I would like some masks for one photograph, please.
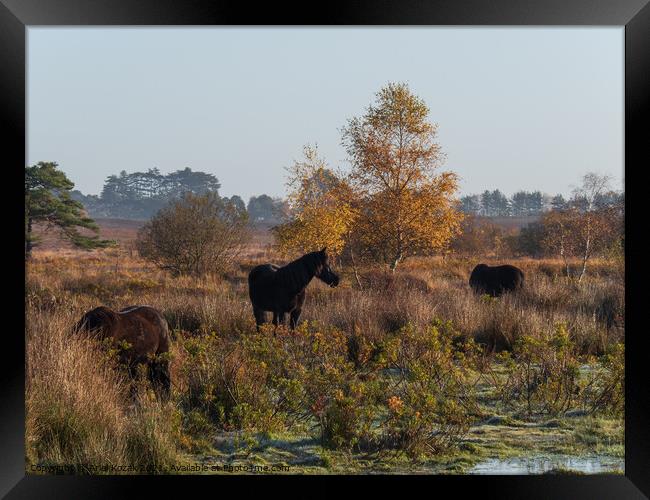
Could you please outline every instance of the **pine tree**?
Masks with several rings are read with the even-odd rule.
[[[76,247],[89,250],[94,248],[110,246],[115,242],[107,240],[100,240],[98,236],[99,229],[95,222],[85,215],[83,204],[71,198],[70,193],[74,187],[74,183],[69,180],[63,172],[57,169],[58,165],[54,162],[40,162],[34,166],[26,167],[25,172],[25,258],[29,260],[33,248],[37,243],[37,239],[33,233],[34,224],[41,223],[45,225],[46,229],[57,229],[63,238],[71,242]],[[83,236],[77,228],[85,228],[95,232],[93,236]]]
[[[554,196],[551,203],[553,210],[562,210],[566,208],[567,203],[565,199],[562,195],[563,194],[556,194],[558,195]]]

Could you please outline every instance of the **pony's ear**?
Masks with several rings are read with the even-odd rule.
[[[320,252],[324,254],[326,254],[326,251],[327,247],[323,247]]]

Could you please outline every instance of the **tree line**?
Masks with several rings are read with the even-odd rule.
[[[581,281],[586,272],[588,262],[596,255],[605,256],[623,266],[625,234],[624,229],[624,193],[611,190],[608,177],[594,173],[588,173],[583,176],[581,185],[574,189],[572,196],[560,205],[556,205],[541,215],[538,220],[523,227],[518,231],[505,229],[486,218],[467,215],[462,224],[462,232],[451,242],[451,250],[457,254],[474,255],[492,255],[498,258],[506,256],[555,257],[563,261],[566,276]]]
[[[71,198],[83,204],[89,215],[96,218],[106,217],[132,219],[149,219],[165,206],[178,200],[186,194],[202,195],[208,193],[218,194],[221,185],[217,177],[212,174],[193,170],[188,167],[164,175],[156,168],[128,173],[123,170],[117,175],[111,175],[105,181],[100,195],[85,195],[76,189],[70,192]],[[282,220],[285,208],[282,200],[263,194],[250,198],[247,205],[240,196],[223,197],[240,210],[247,211],[252,222],[278,223]]]
[[[142,254],[162,265],[167,254],[174,254],[173,260],[182,260],[180,264],[163,264],[174,272],[205,271],[211,263],[233,257],[229,247],[234,241],[238,247],[245,239],[248,222],[279,223],[286,217],[286,202],[264,194],[251,197],[247,206],[239,196],[219,197],[220,183],[214,175],[202,172],[194,172],[189,167],[163,176],[158,169],[108,176],[100,196],[82,194],[59,168],[57,162],[39,162],[34,165],[25,167],[25,260],[30,259],[33,248],[41,242],[36,227],[47,232],[53,231],[76,247],[88,250],[116,245],[114,241],[99,238],[99,227],[92,217],[117,217],[131,219],[149,219],[144,229],[153,230],[148,239],[143,236],[147,231],[142,231],[138,243]],[[203,234],[203,241],[197,243],[198,236]]]
[[[480,194],[467,195],[460,198],[460,209],[466,214],[475,216],[496,217],[538,216],[552,210],[564,210],[577,203],[585,203],[574,196],[567,199],[561,194],[553,196],[537,191],[530,192],[523,190],[519,191],[508,197],[499,190],[498,188],[492,191],[486,190]],[[604,208],[620,204],[623,198],[623,193],[609,189],[599,194],[594,201],[595,207]]]

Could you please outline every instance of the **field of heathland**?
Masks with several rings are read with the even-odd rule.
[[[333,289],[315,279],[308,285],[306,302],[297,330],[267,325],[257,333],[248,293],[247,273],[257,264],[270,262],[282,265],[291,260],[277,252],[268,228],[257,228],[236,261],[225,271],[201,276],[173,275],[142,259],[133,243],[139,223],[100,219],[101,236],[118,241],[119,246],[91,251],[76,250],[46,238],[27,264],[26,292],[27,406],[26,438],[27,472],[61,470],[79,473],[201,473],[246,472],[297,473],[371,473],[588,472],[622,472],[624,452],[624,279],[622,259],[593,257],[581,281],[564,277],[566,263],[558,259],[449,255],[408,258],[394,272],[361,265],[355,270],[335,260],[330,264],[342,281]],[[171,329],[171,398],[158,399],[144,376],[131,380],[117,359],[120,347],[75,334],[71,328],[85,312],[101,304],[116,309],[145,304],[161,310]],[[522,290],[499,297],[475,294],[468,285],[469,274],[478,262],[515,264],[526,274]]]

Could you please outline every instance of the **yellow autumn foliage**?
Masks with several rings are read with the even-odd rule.
[[[334,174],[318,156],[316,147],[305,146],[304,151],[305,161],[297,162],[289,169],[289,201],[293,216],[290,221],[274,228],[277,245],[281,252],[287,255],[305,253],[326,247],[330,256],[339,256],[346,244],[346,236],[350,230],[357,214],[349,198],[349,190],[344,181]]]
[[[376,103],[370,106],[363,117],[351,119],[342,134],[352,165],[351,182],[359,200],[360,215],[352,236],[358,253],[366,258],[389,265],[393,271],[407,256],[427,254],[443,249],[459,230],[463,216],[455,207],[455,195],[458,185],[457,176],[451,172],[437,172],[444,157],[436,140],[437,126],[428,122],[428,108],[422,100],[413,94],[405,84],[389,84],[377,93]]]
[[[352,168],[348,175],[335,174],[318,155],[315,147],[305,146],[303,161],[296,162],[289,170],[289,200],[293,214],[291,221],[276,228],[277,245],[285,254],[302,253],[326,247],[331,255],[340,255],[344,251],[354,267],[355,259],[388,265],[392,271],[405,259],[414,255],[426,255],[443,250],[459,231],[463,215],[456,207],[457,177],[453,172],[437,170],[445,158],[436,140],[437,126],[428,121],[428,107],[404,84],[389,84],[377,93],[377,100],[362,117],[351,119],[343,130],[343,140]]]

